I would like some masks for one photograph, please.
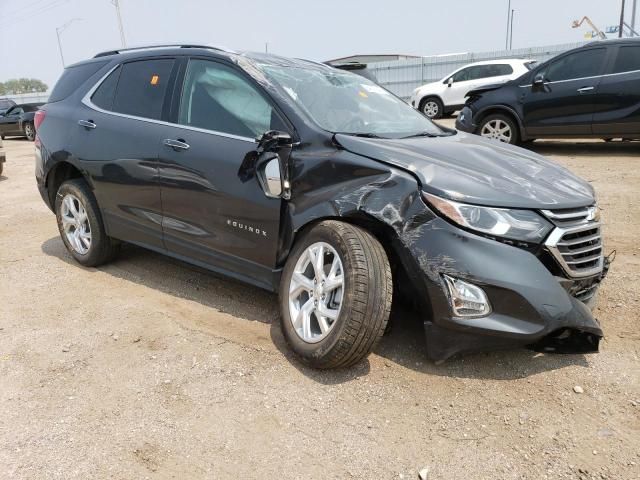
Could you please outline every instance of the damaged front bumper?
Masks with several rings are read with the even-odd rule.
[[[573,279],[555,276],[535,252],[465,231],[452,225],[441,218],[435,218],[419,227],[420,231],[405,235],[403,242],[410,253],[414,281],[430,315],[425,315],[425,328],[428,356],[434,360],[444,360],[458,353],[505,348],[526,347],[539,351],[565,353],[582,353],[597,352],[599,342],[603,335],[601,327],[586,304],[595,297],[599,283],[606,274],[608,263],[605,258],[603,270],[588,278]],[[445,276],[461,280],[482,289],[490,304],[490,313],[476,317],[460,317],[455,316],[449,291],[444,280]],[[578,292],[588,292],[588,299],[579,300]]]

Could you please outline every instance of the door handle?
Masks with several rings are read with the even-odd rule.
[[[163,142],[164,145],[173,149],[177,151],[184,150],[188,150],[190,147],[190,145],[180,139],[165,139]]]
[[[88,129],[95,129],[97,126],[93,121],[89,120],[79,120],[78,123],[79,125]]]
[[[596,88],[593,86],[589,86],[591,87],[583,87],[578,89],[577,92],[580,93],[585,93],[593,90]]]

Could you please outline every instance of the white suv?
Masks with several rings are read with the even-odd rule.
[[[488,85],[505,82],[517,78],[528,71],[534,64],[535,60],[519,59],[506,59],[479,62],[467,65],[451,73],[439,81],[424,85],[413,91],[411,98],[411,105],[430,118],[436,119],[460,109],[464,104],[467,93],[474,89]]]

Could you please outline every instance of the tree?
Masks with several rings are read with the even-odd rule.
[[[21,78],[19,79],[10,79],[5,82],[0,82],[0,95],[20,94],[38,92],[38,93],[47,91],[48,87],[45,83],[38,79],[28,78]]]

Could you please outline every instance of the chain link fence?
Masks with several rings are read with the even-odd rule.
[[[409,99],[413,90],[424,84],[440,80],[453,71],[470,63],[489,60],[521,58],[534,60],[542,62],[563,52],[580,46],[585,43],[576,43],[486,52],[430,56],[418,58],[376,63],[370,63],[366,68],[376,76],[378,83],[405,100]]]

